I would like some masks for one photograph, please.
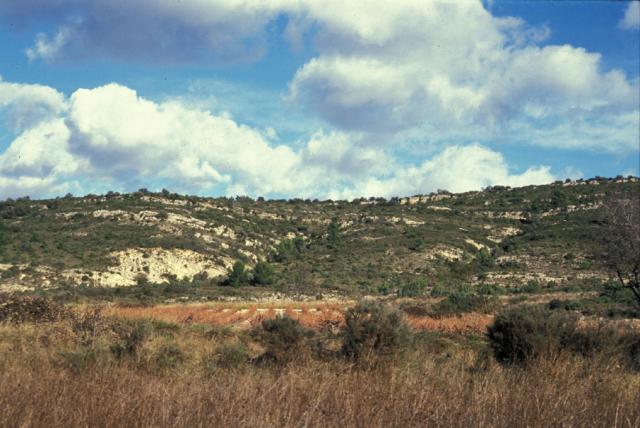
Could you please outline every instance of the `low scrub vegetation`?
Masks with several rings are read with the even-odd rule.
[[[636,336],[617,335],[614,340],[605,328],[582,327],[565,312],[530,307],[498,315],[485,344],[481,336],[460,336],[411,332],[400,312],[379,302],[363,301],[347,312],[345,326],[339,332],[321,331],[312,334],[289,317],[277,317],[245,332],[188,323],[174,324],[147,319],[123,319],[92,308],[74,308],[71,315],[52,322],[29,320],[0,322],[0,426],[135,426],[141,424],[157,426],[354,426],[366,422],[367,426],[494,426],[498,427],[566,425],[575,426],[636,426],[640,424],[640,374],[637,367],[611,359],[617,351],[637,360],[640,347]],[[499,361],[526,361],[526,364],[496,365],[484,350],[493,348]],[[375,359],[386,364],[354,364],[354,360]],[[610,349],[606,359],[600,357],[602,349]]]
[[[260,362],[273,363],[280,365],[285,365],[302,356],[308,348],[305,344],[306,340],[313,335],[313,331],[302,327],[299,322],[285,315],[270,319],[264,320],[258,328],[254,329],[253,333],[255,338],[265,347],[265,351],[260,358]]]
[[[15,323],[30,322],[52,322],[60,320],[69,314],[64,307],[45,297],[31,296],[19,296],[4,294],[0,294],[0,322],[7,321]]]
[[[511,364],[528,364],[540,358],[552,360],[568,353],[591,357],[596,357],[626,365],[632,369],[637,369],[639,365],[637,348],[640,341],[640,331],[629,327],[625,324],[608,324],[600,322],[579,323],[577,315],[573,312],[552,310],[542,306],[523,306],[499,313],[492,324],[488,328],[487,336],[495,358],[500,362]]]
[[[345,317],[345,326],[343,332],[343,338],[342,353],[346,356],[358,360],[369,361],[378,356],[394,356],[406,348],[411,339],[411,330],[405,321],[402,313],[383,304],[372,300],[364,300],[354,307],[348,310]]]

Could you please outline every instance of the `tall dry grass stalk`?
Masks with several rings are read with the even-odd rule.
[[[306,357],[284,367],[274,368],[243,365],[238,369],[206,368],[204,362],[220,343],[194,326],[184,326],[169,339],[166,332],[154,332],[135,357],[118,361],[109,352],[110,335],[100,336],[90,348],[93,356],[89,363],[72,369],[62,355],[78,347],[78,341],[69,325],[58,323],[47,325],[0,325],[0,426],[41,427],[64,426],[178,426],[320,427],[335,426],[390,427],[433,426],[532,427],[565,426],[640,427],[640,374],[610,361],[567,356],[552,361],[542,360],[522,368],[505,368],[488,360],[478,365],[478,355],[471,350],[437,353],[419,347],[401,359],[366,369],[337,358],[324,361]],[[169,370],[156,370],[158,356],[166,356],[167,343],[172,343],[185,358],[173,359]],[[237,341],[237,336],[223,340]]]
[[[426,360],[419,369],[386,368],[373,370],[355,370],[343,364],[312,362],[292,366],[282,371],[252,368],[238,371],[220,371],[214,377],[172,375],[154,376],[122,366],[100,366],[75,374],[49,366],[10,365],[0,373],[0,426],[249,426],[258,427],[339,426],[396,427],[419,426],[451,426],[532,427],[565,426],[640,427],[640,384],[637,377],[611,368],[585,365],[583,360],[567,359],[553,364],[541,362],[524,370],[495,367],[474,374],[455,363],[434,363]]]

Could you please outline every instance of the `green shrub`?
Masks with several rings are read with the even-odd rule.
[[[279,243],[274,254],[272,256],[272,260],[276,262],[282,263],[287,262],[301,255],[305,247],[305,243],[303,237],[296,237],[296,238],[284,240]]]
[[[233,266],[232,269],[227,278],[224,282],[224,284],[234,287],[238,287],[249,284],[249,277],[246,271],[244,263],[240,261],[236,261]]]
[[[633,294],[629,288],[623,286],[617,281],[608,281],[602,284],[602,291],[600,294],[600,300],[607,302],[626,303],[634,303],[635,301]]]
[[[2,253],[5,243],[6,245],[5,229],[4,225],[0,220],[0,253]]]
[[[330,223],[327,230],[327,242],[329,247],[335,249],[340,244],[341,240],[340,227],[337,219],[333,218]]]
[[[266,348],[265,352],[260,359],[263,362],[271,362],[282,365],[287,364],[301,354],[305,340],[313,334],[313,331],[305,329],[298,321],[288,316],[284,315],[271,319],[264,320],[259,328],[255,329],[252,333],[255,338]]]
[[[481,269],[489,269],[495,267],[495,259],[490,251],[483,247],[478,253],[476,260],[477,265]]]
[[[415,297],[424,295],[426,287],[426,281],[420,279],[416,279],[405,283],[401,285],[398,291],[398,297]]]
[[[586,357],[600,357],[610,362],[615,361],[625,364],[634,369],[640,370],[640,333],[631,326],[623,326],[612,324],[606,322],[602,322],[598,325],[592,325],[587,328],[578,328],[565,344],[566,349]]]
[[[430,295],[433,297],[441,297],[449,295],[451,291],[451,287],[441,283],[437,283],[431,290]]]
[[[433,308],[433,315],[444,315],[460,313],[477,312],[489,312],[493,310],[497,303],[497,296],[489,294],[479,294],[476,289],[468,285],[460,283],[449,289],[444,300],[437,303]]]
[[[561,309],[569,311],[575,311],[580,308],[580,304],[573,300],[568,300],[552,299],[548,304],[548,308],[552,310],[556,310]]]
[[[533,306],[524,306],[499,313],[493,323],[489,326],[487,335],[495,357],[498,361],[508,363],[525,363],[542,356],[551,357],[556,355],[563,349],[567,349],[574,338],[576,329],[576,317],[567,312],[553,311],[545,308]]]
[[[517,292],[522,293],[536,293],[541,291],[541,287],[539,283],[537,281],[533,280],[529,280],[526,284],[522,286],[517,289]]]
[[[78,346],[76,348],[59,352],[56,360],[55,361],[58,366],[76,373],[94,366],[99,363],[107,363],[109,356],[109,350],[102,347],[90,346]]]
[[[246,363],[249,359],[248,348],[243,342],[236,342],[232,343],[226,343],[217,349],[213,361],[213,366],[227,369],[232,368],[236,368]]]
[[[102,315],[102,310],[100,307],[96,307],[89,310],[70,313],[70,319],[71,327],[79,342],[84,346],[91,347],[101,334],[105,332],[109,326],[108,327],[107,321]]]
[[[476,290],[476,292],[480,295],[498,296],[501,295],[505,294],[506,292],[504,288],[497,285],[491,284],[481,284]]]
[[[355,360],[368,360],[376,356],[384,356],[393,355],[403,351],[412,339],[412,333],[401,312],[377,301],[369,300],[363,300],[354,307],[348,310],[345,315],[345,325],[342,332],[343,341],[342,354]]]
[[[119,339],[119,340],[110,347],[112,353],[119,359],[129,356],[133,357],[137,355],[139,350],[144,344],[154,330],[153,324],[147,320],[140,321],[136,321],[122,325],[114,325],[113,329]]]
[[[263,261],[259,261],[256,265],[253,272],[253,283],[257,285],[269,285],[273,283],[274,271],[273,267],[268,263]]]
[[[640,372],[640,334],[636,334],[634,339],[631,340],[628,349],[628,354],[629,360],[631,367]]]
[[[187,356],[184,352],[178,345],[178,344],[171,340],[163,342],[157,350],[152,354],[151,359],[148,363],[150,364],[150,368],[153,370],[164,372],[176,369],[187,361]]]

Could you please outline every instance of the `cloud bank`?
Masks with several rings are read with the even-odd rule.
[[[406,166],[380,148],[353,143],[345,133],[317,131],[295,151],[287,145],[272,141],[273,137],[236,122],[230,117],[214,115],[210,112],[173,100],[157,103],[138,96],[134,90],[117,84],[111,84],[92,89],[78,89],[68,99],[50,88],[1,82],[0,90],[9,86],[17,94],[31,91],[41,94],[50,104],[33,104],[34,98],[25,100],[16,95],[6,107],[26,111],[31,107],[46,110],[29,128],[22,130],[0,157],[0,197],[53,195],[82,188],[87,181],[99,183],[103,192],[111,188],[131,190],[150,182],[171,182],[174,189],[194,193],[206,193],[215,190],[229,194],[272,195],[290,195],[314,197],[388,196],[448,188],[455,191],[475,189],[492,184],[548,183],[553,177],[547,167],[532,168],[522,174],[511,174],[501,154],[479,145],[450,147],[418,166]],[[472,170],[471,175],[460,173]]]
[[[480,1],[409,0],[398,2],[378,0],[155,0],[25,0],[0,4],[0,16],[16,22],[49,19],[59,27],[50,34],[40,34],[26,53],[33,60],[81,59],[92,57],[160,63],[220,63],[256,61],[265,54],[278,19],[287,21],[281,36],[297,46],[311,38],[316,55],[298,69],[289,84],[289,99],[343,132],[368,132],[370,141],[386,141],[408,133],[426,135],[441,134],[444,141],[466,129],[468,138],[481,132],[488,135],[513,134],[515,139],[527,139],[530,143],[556,147],[576,147],[576,136],[566,130],[584,126],[593,128],[580,134],[582,148],[618,152],[637,149],[638,129],[628,118],[640,114],[640,89],[638,78],[628,79],[621,70],[603,70],[600,54],[569,45],[543,45],[551,30],[546,27],[531,27],[519,18],[492,16]],[[640,3],[631,1],[620,25],[624,28],[637,28],[640,18]],[[616,134],[604,144],[600,136],[612,127],[607,123],[615,123]],[[531,134],[519,135],[521,129],[528,129]]]
[[[88,181],[127,190],[154,180],[180,191],[340,197],[418,193],[445,187],[458,192],[488,185],[540,183],[554,179],[548,166],[533,166],[516,175],[499,152],[487,146],[503,143],[547,148],[602,152],[625,156],[638,153],[640,88],[638,76],[630,78],[621,70],[605,68],[600,54],[576,46],[547,44],[551,28],[531,26],[517,17],[495,17],[478,1],[409,0],[398,2],[373,0],[23,0],[0,3],[0,18],[26,26],[43,21],[51,31],[39,34],[25,53],[31,61],[135,61],[153,64],[229,64],[258,61],[267,53],[272,37],[285,38],[295,50],[307,48],[313,55],[290,77],[285,97],[292,105],[323,121],[323,129],[309,130],[301,141],[280,141],[275,133],[256,129],[180,98],[156,102],[139,96],[134,90],[117,84],[78,90],[66,97],[51,87],[0,82],[0,111],[6,127],[17,135],[0,158],[0,197],[24,193],[53,194],[61,189],[86,189]],[[628,29],[638,28],[639,2],[631,2],[619,26]],[[399,158],[397,147],[408,144],[431,154],[429,160]]]

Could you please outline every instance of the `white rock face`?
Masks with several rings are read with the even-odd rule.
[[[464,252],[462,249],[456,247],[440,245],[428,251],[425,258],[432,260],[440,258],[445,260],[454,261],[462,259]]]
[[[492,241],[498,243],[502,242],[506,238],[512,236],[518,235],[522,231],[515,227],[506,227],[495,231],[495,233],[486,238]]]
[[[163,275],[174,275],[179,279],[191,280],[195,275],[205,272],[211,278],[225,275],[229,266],[233,264],[231,260],[223,260],[221,264],[195,251],[178,249],[167,250],[159,248],[147,249],[140,249],[136,248],[113,253],[112,256],[116,258],[118,262],[117,266],[111,267],[106,271],[83,272],[75,270],[64,271],[63,276],[71,282],[78,283],[88,281],[98,286],[113,287],[135,285],[137,277],[142,274],[146,275],[148,281],[152,283],[165,283],[169,280]]]
[[[480,250],[484,248],[487,248],[486,245],[479,243],[469,238],[468,238],[464,240],[466,241],[465,242],[476,248],[478,250]]]

